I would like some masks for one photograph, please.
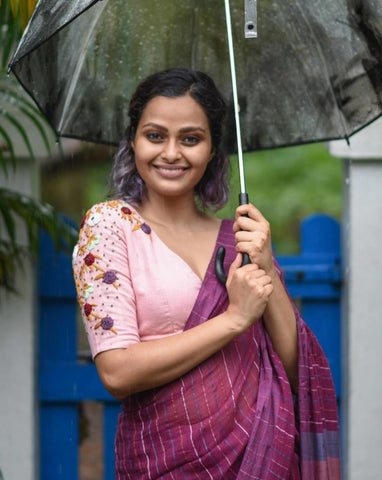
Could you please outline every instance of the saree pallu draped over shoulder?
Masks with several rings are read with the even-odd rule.
[[[181,378],[162,387],[130,396],[124,401],[118,424],[116,440],[116,476],[117,480],[134,479],[195,479],[228,480],[233,479],[284,480],[340,480],[339,431],[335,391],[327,361],[317,341],[296,310],[299,339],[299,389],[296,407],[284,368],[261,321],[231,342],[227,346]],[[225,311],[228,304],[227,291],[216,281],[212,260],[185,329],[191,328]],[[226,269],[233,260],[236,254],[231,220],[224,220],[216,243],[226,248]]]

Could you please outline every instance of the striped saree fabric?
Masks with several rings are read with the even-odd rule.
[[[130,396],[123,403],[123,410],[119,417],[116,439],[116,480],[163,479],[167,480],[193,479],[228,480],[232,479],[283,480],[340,480],[339,435],[335,390],[326,359],[317,341],[296,310],[299,338],[299,389],[297,398],[293,397],[283,366],[273,348],[262,321],[256,324],[217,353],[184,376],[162,387]],[[193,310],[185,327],[189,329],[226,310],[228,303],[226,290],[216,280],[212,260]],[[226,269],[236,256],[231,220],[224,220],[216,246],[224,245],[226,249]]]

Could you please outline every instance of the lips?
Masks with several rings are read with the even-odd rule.
[[[158,166],[154,166],[155,170],[159,173],[158,174],[165,178],[178,178],[182,176],[188,169],[187,167],[183,167],[172,165],[164,166],[160,165]]]

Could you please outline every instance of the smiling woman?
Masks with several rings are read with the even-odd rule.
[[[170,98],[163,96],[157,96],[148,102],[140,120],[132,145],[135,155],[135,162],[138,173],[144,182],[146,188],[147,198],[145,209],[150,208],[149,204],[157,202],[156,195],[167,197],[181,196],[188,195],[187,202],[193,203],[195,185],[199,183],[204,174],[208,164],[213,157],[211,136],[207,117],[203,109],[189,94],[175,98]]]
[[[227,201],[227,158],[220,146],[225,116],[225,104],[212,79],[202,73],[184,69],[172,69],[150,76],[139,85],[130,103],[130,124],[115,160],[113,175],[117,199],[94,205],[84,217],[73,258],[74,272],[83,320],[99,375],[106,388],[123,403],[116,438],[116,476],[117,480],[143,478],[208,478],[230,480],[247,477],[264,479],[339,479],[338,422],[334,389],[327,362],[318,344],[289,298],[278,266],[272,255],[270,225],[255,205],[240,205],[235,220],[220,220],[210,213]],[[219,245],[226,247],[227,284],[223,287],[215,277],[213,259]],[[242,267],[242,253],[249,255],[251,263]],[[296,404],[292,392],[298,396],[300,415],[295,417]],[[324,449],[312,451],[312,445],[325,445]]]

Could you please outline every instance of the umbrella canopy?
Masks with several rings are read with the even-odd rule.
[[[10,68],[49,120],[58,135],[117,145],[123,136],[127,121],[128,101],[138,82],[151,73],[173,66],[186,67],[202,70],[211,75],[231,106],[232,90],[223,0],[99,0],[40,0],[11,63]],[[261,0],[258,4],[258,38],[244,38],[245,21],[243,0],[231,0],[232,32],[235,49],[237,83],[243,150],[247,151],[348,137],[382,114],[382,0]],[[235,132],[232,108],[226,142],[230,152],[235,150]]]

